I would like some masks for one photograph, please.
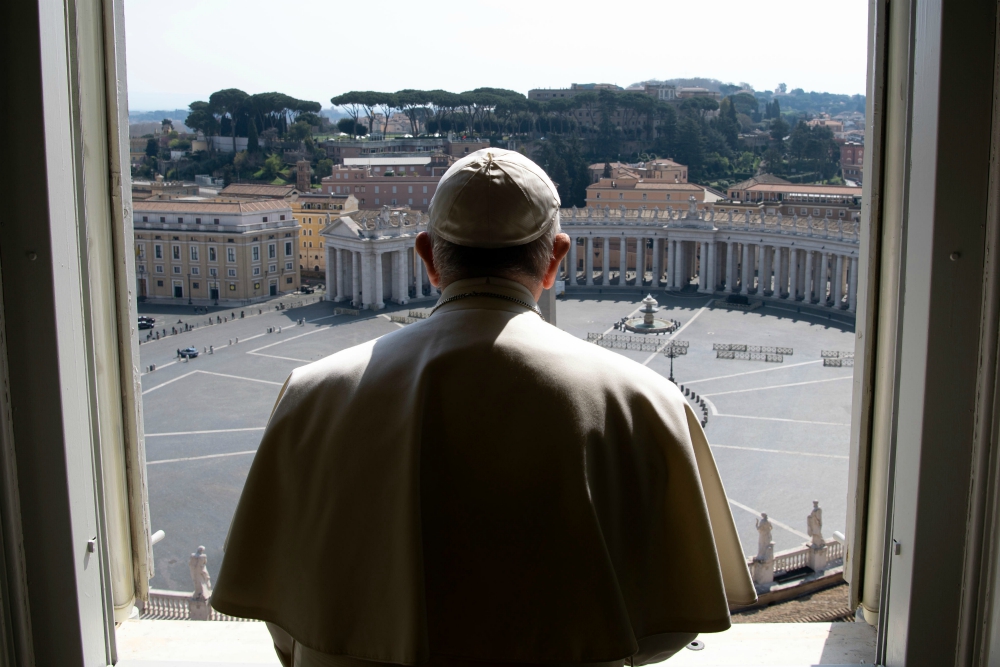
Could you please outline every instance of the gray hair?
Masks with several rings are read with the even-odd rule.
[[[540,281],[553,257],[554,238],[561,232],[560,217],[557,211],[553,224],[543,235],[527,244],[497,249],[475,248],[457,245],[442,238],[429,231],[433,248],[433,260],[440,277],[442,287],[458,280],[477,277],[494,276],[513,280],[519,278]]]

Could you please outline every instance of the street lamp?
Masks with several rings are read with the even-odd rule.
[[[687,354],[689,343],[688,341],[678,341],[670,341],[663,349],[663,354],[670,359],[670,373],[668,379],[676,384],[673,372],[673,361],[676,357]]]

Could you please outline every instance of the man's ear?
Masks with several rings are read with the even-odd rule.
[[[556,278],[558,274],[560,264],[570,250],[571,241],[567,234],[561,233],[556,235],[553,244],[552,258],[550,261],[542,280],[542,287],[545,289],[551,289],[555,283]]]
[[[427,232],[420,232],[417,236],[415,242],[415,247],[417,254],[421,257],[425,264],[429,281],[433,287],[440,287],[440,275],[434,263],[433,252],[433,245],[430,237]]]

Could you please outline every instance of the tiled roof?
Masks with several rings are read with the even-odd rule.
[[[791,184],[790,182],[770,174],[761,174],[733,185],[728,188],[731,190],[743,190],[759,184]]]
[[[291,194],[295,191],[295,186],[289,185],[245,184],[231,184],[223,189],[220,193],[221,196],[250,196],[273,197],[285,197]]]
[[[790,184],[757,184],[745,189],[745,190],[757,192],[777,192],[791,194],[835,195],[844,196],[862,196],[862,188],[858,187],[831,185],[801,184]]]
[[[133,212],[138,213],[183,213],[194,214],[198,213],[235,214],[291,210],[289,204],[282,200],[267,199],[235,202],[201,201],[166,200],[146,200],[133,203]]]

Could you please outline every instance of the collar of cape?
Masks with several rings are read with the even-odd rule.
[[[472,307],[488,307],[487,302],[494,302],[500,309],[505,309],[502,304],[508,304],[511,309],[521,309],[542,315],[531,292],[521,283],[498,277],[479,277],[456,281],[445,287],[431,314],[444,310]]]

